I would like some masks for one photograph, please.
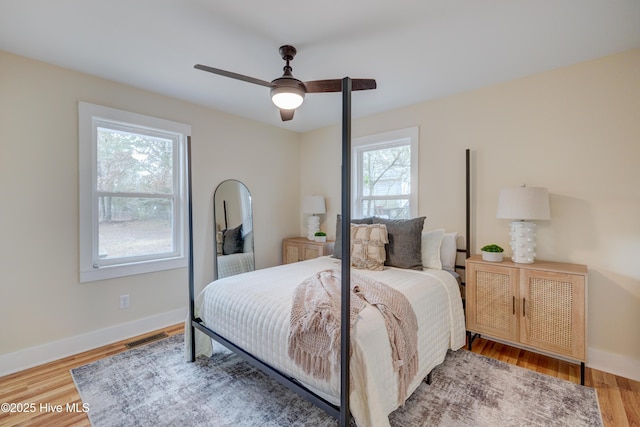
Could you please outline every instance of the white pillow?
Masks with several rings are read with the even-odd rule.
[[[442,265],[440,257],[440,252],[444,234],[444,229],[438,229],[424,232],[422,232],[421,246],[422,258],[423,268],[442,269]]]
[[[440,257],[443,269],[454,270],[457,256],[457,232],[453,232],[449,233],[444,233],[440,251]]]

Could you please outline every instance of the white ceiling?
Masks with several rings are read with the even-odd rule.
[[[292,63],[294,76],[304,81],[346,77],[376,78],[378,90],[353,93],[353,115],[357,117],[389,110],[627,50],[640,47],[640,0],[629,0],[211,0],[0,0],[0,50],[6,51],[175,97],[296,131],[305,131],[340,122],[341,112],[340,94],[309,94],[291,122],[281,123],[278,111],[270,101],[268,88],[195,70],[192,65],[200,63],[269,81],[281,75],[284,63],[277,52],[280,45],[293,44],[299,52]]]

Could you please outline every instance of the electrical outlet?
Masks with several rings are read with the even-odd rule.
[[[121,295],[120,298],[120,303],[119,308],[121,309],[125,309],[129,308],[130,301],[129,299],[129,295]]]

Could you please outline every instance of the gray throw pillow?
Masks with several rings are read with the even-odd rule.
[[[394,220],[376,217],[373,218],[373,224],[386,224],[389,242],[386,248],[386,258],[385,265],[400,268],[422,270],[423,266],[422,264],[421,241],[423,227],[424,227],[425,216],[407,220]]]
[[[223,230],[223,255],[228,255],[236,253],[243,253],[243,247],[242,224],[237,227],[232,229],[227,229]]]
[[[337,215],[336,230],[336,238],[334,244],[334,248],[333,257],[338,259],[342,259],[342,224],[341,215],[339,214]],[[355,219],[351,219],[350,224],[373,224],[373,217],[367,217],[369,218]]]

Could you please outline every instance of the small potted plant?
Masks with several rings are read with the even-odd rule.
[[[503,262],[503,255],[504,249],[499,246],[495,244],[492,244],[481,247],[482,255],[482,259],[486,261],[499,262]]]
[[[318,242],[326,242],[326,233],[321,231],[319,231],[315,233],[315,241]]]

